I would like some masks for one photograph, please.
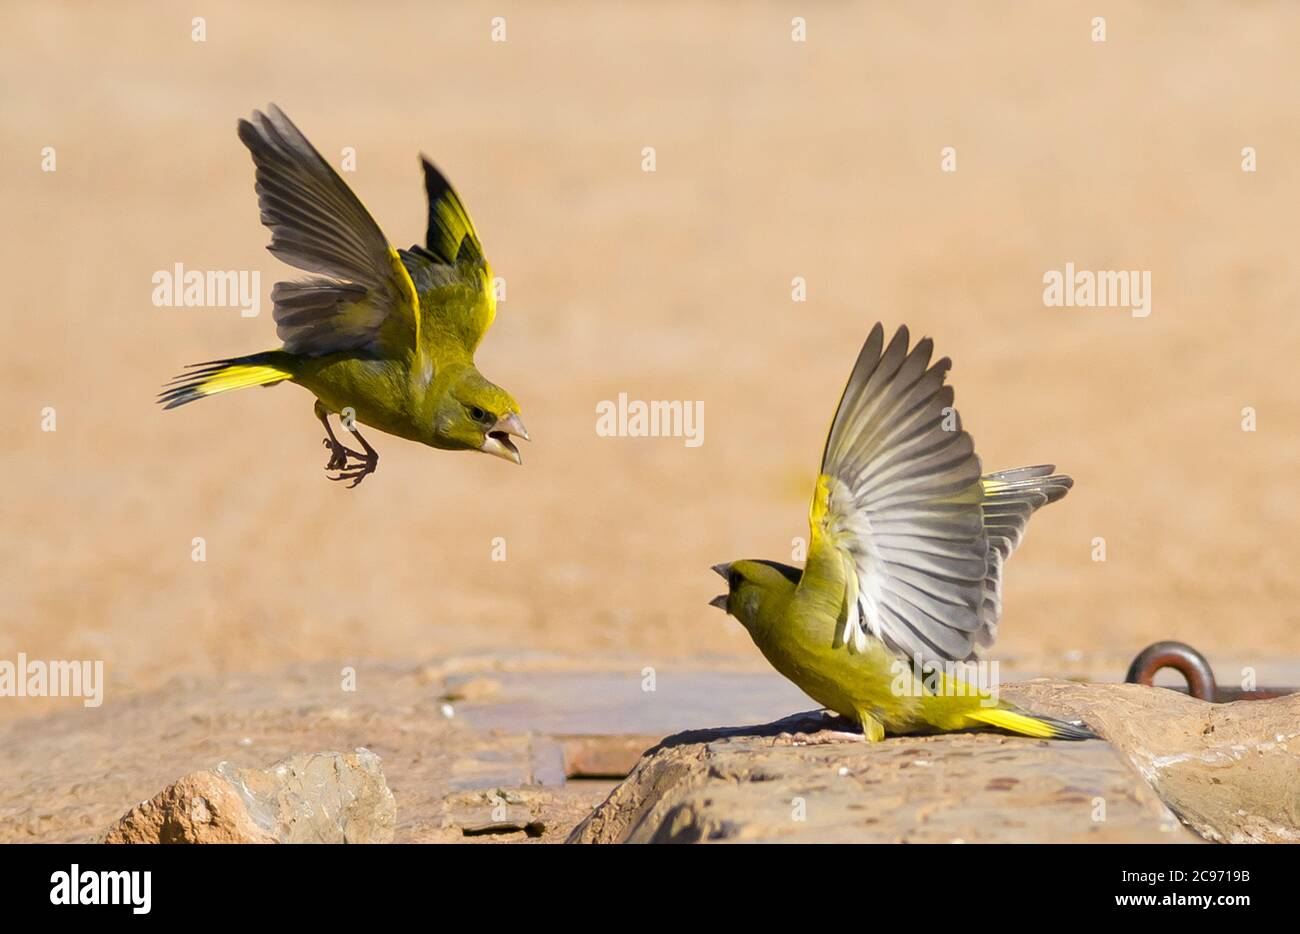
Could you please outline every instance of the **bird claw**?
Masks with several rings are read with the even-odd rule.
[[[346,488],[351,489],[359,485],[366,476],[375,472],[377,468],[378,456],[365,457],[345,448],[348,453],[358,458],[360,463],[350,465],[345,463],[341,465],[327,468],[337,470],[337,474],[328,478],[334,481],[351,481]]]
[[[822,745],[838,743],[862,743],[866,737],[861,733],[828,729],[824,729],[813,733],[801,732],[792,733],[784,732],[775,737],[772,745]]]
[[[340,471],[349,470],[348,457],[356,459],[361,464],[353,465],[353,469],[367,462],[368,457],[326,437],[322,442],[331,452],[331,457],[324,469],[328,471],[336,470]],[[372,467],[369,472],[374,472]]]

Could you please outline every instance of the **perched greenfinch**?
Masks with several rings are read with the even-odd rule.
[[[429,160],[422,157],[428,212],[426,245],[397,250],[339,175],[277,106],[238,123],[238,136],[252,154],[262,223],[273,233],[268,251],[290,265],[316,275],[304,281],[277,282],[271,294],[281,349],[194,365],[164,388],[158,400],[168,409],[232,389],[294,381],[315,395],[315,414],[325,428],[331,478],[355,486],[377,468],[378,454],[357,429],[356,422],[440,449],[479,451],[522,463],[512,437],[528,439],[516,402],[507,391],[484,378],[474,365],[474,352],[495,318],[496,300],[492,274],[475,229],[457,193]],[[338,441],[328,419],[335,413],[363,449],[360,453]]]
[[[1081,739],[1094,735],[1080,725],[1024,713],[999,700],[987,686],[968,682],[955,662],[973,660],[976,647],[993,643],[1001,610],[1001,579],[1004,562],[1019,544],[1032,512],[1065,496],[1073,481],[1050,466],[1025,467],[981,476],[981,464],[953,406],[953,388],[943,384],[951,363],[946,357],[931,365],[933,342],[926,337],[909,351],[909,330],[901,326],[886,347],[882,325],[876,324],[863,346],[832,422],[810,510],[810,533],[804,570],[766,560],[742,560],[715,566],[730,590],[711,602],[739,620],[769,663],[821,705],[862,725],[862,736],[874,743],[886,735],[991,727],[1035,737]]]

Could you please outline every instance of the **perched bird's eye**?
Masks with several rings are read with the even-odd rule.
[[[469,410],[470,417],[475,421],[480,422],[485,422],[489,420],[489,417],[485,410],[476,406],[472,406]]]

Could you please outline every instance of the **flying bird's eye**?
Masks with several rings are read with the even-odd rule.
[[[470,417],[477,422],[486,422],[488,419],[488,415],[484,409],[474,406],[469,409]]]

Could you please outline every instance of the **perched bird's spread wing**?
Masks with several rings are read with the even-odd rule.
[[[268,250],[290,265],[326,277],[300,282],[278,282],[272,291],[277,331],[289,352],[318,355],[370,347],[391,354],[412,352],[418,347],[419,305],[413,283],[396,250],[392,248],[375,221],[333,168],[278,108],[271,104],[268,113],[254,112],[251,119],[239,121],[238,134],[253,156],[262,223],[273,232]]]
[[[422,335],[435,359],[442,358],[450,348],[459,350],[471,357],[495,318],[496,302],[490,268],[468,212],[449,182],[427,158],[422,157],[429,211],[429,219],[425,247],[414,246],[400,254],[420,297],[422,313]]]
[[[994,472],[981,478],[983,496],[982,505],[985,533],[988,540],[988,571],[986,575],[982,611],[982,625],[976,640],[979,645],[992,645],[1001,613],[1001,570],[1006,560],[1021,542],[1029,516],[1040,507],[1063,498],[1073,485],[1071,477],[1054,473],[1055,465],[1041,465]]]
[[[990,543],[984,527],[980,462],[953,406],[953,390],[943,382],[951,363],[946,357],[931,365],[932,341],[923,338],[909,351],[909,331],[902,326],[885,347],[882,325],[876,324],[864,344],[837,410],[827,441],[812,510],[809,568],[818,554],[842,561],[847,583],[846,613],[836,641],[854,652],[865,651],[869,634],[883,640],[893,651],[929,660],[967,658],[986,630],[984,606]]]

